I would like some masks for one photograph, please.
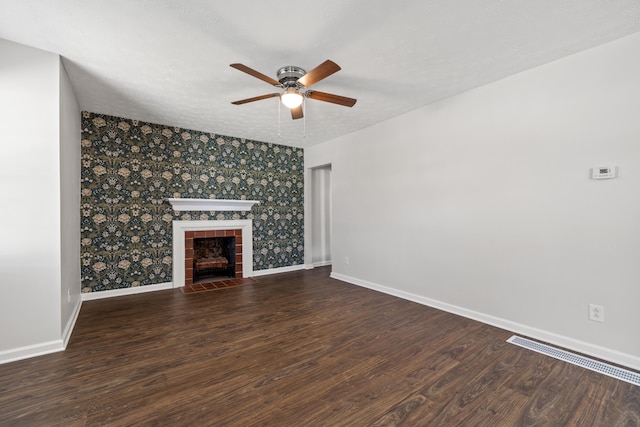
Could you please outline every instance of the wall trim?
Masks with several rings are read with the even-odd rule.
[[[86,293],[82,293],[82,301],[101,299],[136,294],[157,291],[169,289],[173,289],[173,282],[164,282],[166,283],[155,284],[136,287],[123,288],[103,291],[92,292]]]
[[[253,270],[253,277],[260,276],[290,272],[306,269],[306,264],[295,265],[291,266],[275,268],[271,269],[259,270]]]
[[[65,327],[62,335],[63,347],[66,349],[76,323],[77,319],[79,315],[82,303],[82,299],[79,299],[75,305],[73,312]]]
[[[327,260],[327,261],[314,262],[313,265],[315,267],[320,267],[332,265],[332,261],[331,260]]]
[[[7,350],[0,351],[0,364],[8,363],[20,360],[40,356],[65,350],[64,344],[62,339],[61,339],[51,341]]]
[[[306,270],[310,270],[315,268],[314,265],[315,264],[310,263],[312,264],[305,264],[304,267]]]
[[[329,277],[348,283],[384,293],[474,320],[548,343],[624,366],[636,370],[640,370],[640,357],[599,346],[544,330],[539,329],[505,319],[478,312],[415,294],[356,278],[332,272]]]
[[[167,282],[165,283],[155,284],[136,287],[124,288],[103,291],[84,293],[82,295],[82,301],[94,300],[115,297],[164,290],[175,288],[173,282]],[[305,269],[306,265],[302,264],[298,265],[262,270],[255,270],[252,272],[254,277],[296,271]]]
[[[63,332],[61,339],[12,349],[0,351],[0,364],[3,364],[48,354],[58,352],[65,350],[70,338],[81,308],[81,301],[79,300],[75,306],[72,314]]]

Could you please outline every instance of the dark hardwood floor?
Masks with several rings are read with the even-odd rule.
[[[0,426],[98,426],[102,425],[241,426],[635,426],[640,425],[640,388],[530,351],[505,342],[511,333],[457,316],[328,278],[329,268],[261,277],[256,284],[186,295],[174,290],[84,302],[67,351],[0,365]]]

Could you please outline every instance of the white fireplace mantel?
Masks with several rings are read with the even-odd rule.
[[[251,209],[254,204],[258,204],[261,202],[254,200],[241,200],[219,199],[206,199],[184,198],[167,198],[175,211],[247,211]]]

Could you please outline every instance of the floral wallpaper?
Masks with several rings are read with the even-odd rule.
[[[82,112],[81,218],[81,270],[83,293],[169,282],[172,278],[172,220],[253,219],[254,271],[303,264],[303,149],[230,137],[87,112]],[[249,212],[174,212],[166,198],[173,197],[260,200]]]

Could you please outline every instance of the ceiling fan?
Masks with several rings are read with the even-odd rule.
[[[308,72],[298,66],[286,66],[279,69],[277,73],[277,81],[245,65],[237,63],[230,64],[231,67],[246,73],[276,87],[284,89],[282,92],[263,95],[232,102],[234,106],[279,96],[284,105],[289,108],[293,119],[299,119],[303,117],[302,103],[304,98],[308,98],[350,107],[356,104],[356,99],[308,89],[309,87],[340,70],[340,66],[330,60],[326,60],[320,65]]]

